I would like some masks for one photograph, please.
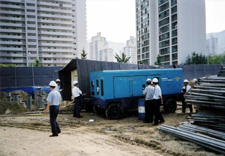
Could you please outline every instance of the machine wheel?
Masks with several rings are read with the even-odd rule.
[[[175,100],[171,98],[169,99],[167,99],[166,103],[164,105],[164,111],[167,113],[174,113],[175,112],[177,108],[177,104]]]
[[[93,106],[93,109],[94,113],[98,114],[99,115],[103,114],[101,113],[104,112],[103,109],[100,108],[96,106]]]
[[[120,104],[112,103],[114,104],[110,104],[105,111],[105,114],[107,118],[112,120],[117,119],[119,119],[123,117],[123,109],[118,105]]]

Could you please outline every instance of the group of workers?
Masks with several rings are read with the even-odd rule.
[[[145,96],[145,116],[144,123],[153,123],[153,125],[158,125],[158,123],[160,123],[165,122],[165,121],[160,112],[160,105],[163,104],[162,93],[160,86],[158,84],[158,80],[159,79],[155,78],[151,81],[151,80],[149,77],[146,81],[147,86],[143,89],[143,93]],[[186,79],[185,78],[183,85],[184,83],[184,85],[181,91],[183,93],[182,100],[182,113],[185,113],[186,107],[187,106],[189,107],[190,111],[191,114],[193,111],[192,105],[187,105],[185,101],[185,95],[191,88],[191,86],[187,84],[190,82]],[[194,87],[198,85],[198,83],[197,79],[193,79],[194,83]],[[153,121],[154,118],[154,123]]]
[[[152,123],[154,117],[154,121],[153,125],[158,125],[158,123],[160,123],[164,122],[164,118],[162,116],[160,112],[160,105],[163,104],[162,96],[162,92],[160,86],[158,84],[158,80],[159,79],[155,78],[151,81],[152,80],[148,78],[146,81],[147,85],[144,89],[143,92],[143,93],[145,96],[145,118],[144,123]]]

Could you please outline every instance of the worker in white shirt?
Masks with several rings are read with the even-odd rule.
[[[156,78],[154,78],[152,82],[153,82],[154,92],[153,98],[154,102],[154,112],[155,120],[153,125],[158,125],[158,123],[160,123],[165,122],[165,121],[160,112],[160,105],[163,104],[162,94],[160,86],[158,84],[158,79]]]
[[[143,93],[145,96],[145,118],[144,123],[152,123],[153,121],[154,106],[153,97],[154,91],[154,87],[151,86],[151,79],[148,78],[146,81],[147,85],[143,91]]]
[[[60,93],[60,79],[56,79],[57,88],[56,88]]]
[[[82,91],[78,88],[79,86],[78,81],[73,81],[74,88],[73,86],[72,92],[74,99],[74,104],[73,117],[82,118],[81,114],[80,116],[81,105],[82,99],[81,100],[82,96],[81,98],[82,95]]]
[[[184,96],[188,91],[189,93],[189,91],[191,88],[191,86],[187,84],[190,82],[186,79],[185,78],[183,85],[184,83],[184,85],[181,92],[183,93],[182,102],[182,112],[185,113],[186,108],[186,104]],[[192,113],[193,112],[192,105],[188,105],[189,109],[190,109],[190,113]]]

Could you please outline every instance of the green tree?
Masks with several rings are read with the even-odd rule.
[[[161,65],[160,56],[158,53],[157,60],[155,61],[155,65]]]
[[[34,63],[32,63],[32,66],[37,67],[42,67],[44,65],[42,64],[41,64],[39,59],[36,57]]]
[[[138,64],[143,64],[143,61],[138,61]]]
[[[83,48],[81,55],[81,59],[86,59],[87,54]]]
[[[225,64],[225,52],[222,54],[221,54],[213,56],[209,56],[208,61],[209,59],[209,64]]]
[[[130,59],[130,57],[126,57],[126,54],[122,53],[122,57],[120,57],[117,53],[115,57],[117,61],[118,62],[127,63]]]
[[[0,64],[0,67],[16,67],[16,64]]]
[[[187,59],[185,63],[186,64],[188,65],[193,64],[207,64],[208,62],[208,57],[204,56],[206,55],[199,54],[195,52],[193,52],[191,57],[188,55]]]

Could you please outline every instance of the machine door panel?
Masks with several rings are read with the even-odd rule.
[[[130,78],[128,77],[114,77],[114,97],[117,98],[129,97],[130,95]]]
[[[132,82],[133,96],[144,96],[143,93],[143,87],[145,86],[146,82],[146,76],[133,76],[132,80],[134,80]]]

